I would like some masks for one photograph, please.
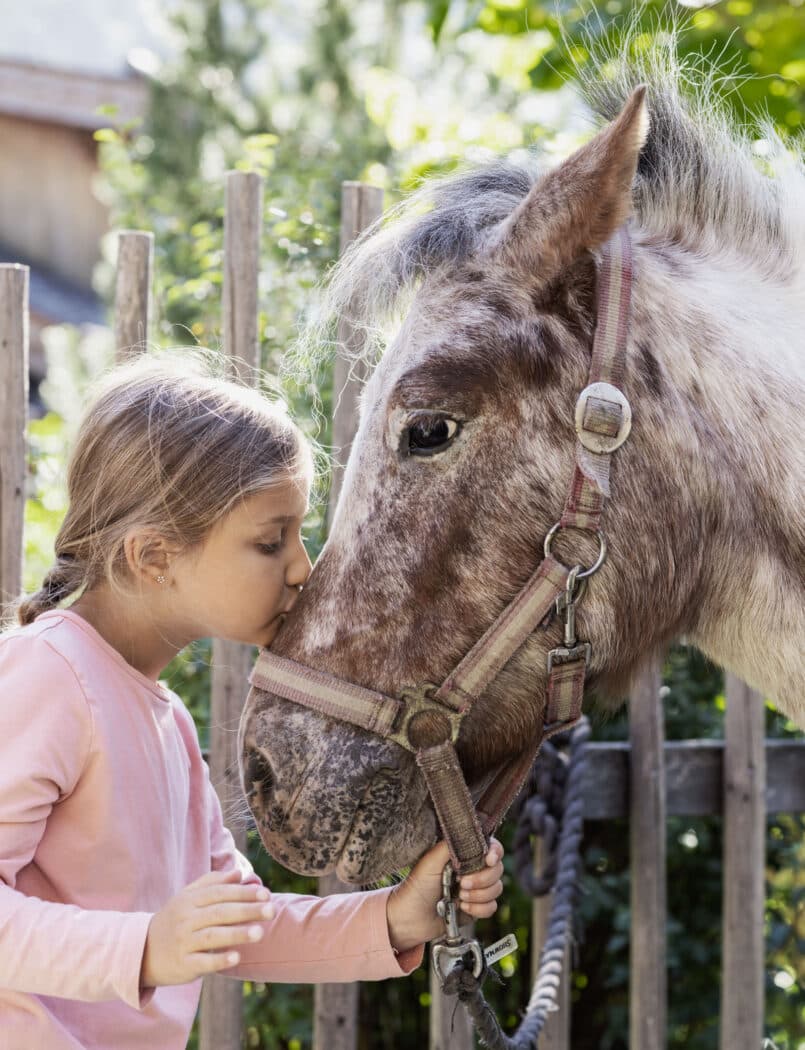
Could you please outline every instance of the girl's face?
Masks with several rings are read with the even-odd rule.
[[[270,645],[311,570],[311,563],[302,542],[301,529],[308,505],[308,484],[290,479],[247,497],[215,525],[199,549],[171,561],[171,572],[177,617],[193,638],[215,637],[263,646]]]

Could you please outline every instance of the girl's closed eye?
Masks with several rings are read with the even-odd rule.
[[[281,549],[283,545],[285,537],[283,529],[283,533],[278,540],[270,543],[258,543],[257,546],[261,553],[268,555],[272,555],[278,553]]]

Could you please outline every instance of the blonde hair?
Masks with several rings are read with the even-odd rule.
[[[92,401],[80,425],[67,469],[68,509],[55,540],[56,560],[36,593],[22,596],[10,609],[21,625],[30,624],[40,613],[52,609],[80,589],[105,581],[122,595],[130,593],[123,538],[133,529],[151,529],[184,552],[201,543],[215,524],[237,504],[252,494],[289,480],[309,483],[313,472],[312,449],[280,401],[272,400],[233,376],[231,360],[211,350],[151,351],[111,370],[90,390]]]

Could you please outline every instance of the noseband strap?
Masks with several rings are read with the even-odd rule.
[[[623,226],[603,248],[598,281],[597,317],[589,382],[576,404],[576,465],[561,518],[546,537],[544,560],[514,599],[439,686],[426,683],[402,690],[399,698],[376,692],[261,649],[250,679],[251,685],[382,737],[414,753],[429,790],[457,875],[483,868],[488,836],[497,826],[522,785],[543,740],[575,726],[581,715],[584,683],[592,649],[588,642],[578,643],[575,634],[575,607],[583,593],[586,581],[602,564],[607,550],[600,528],[604,499],[609,496],[610,455],[628,437],[632,411],[620,387],[623,378],[632,284],[632,253],[628,230]],[[536,713],[534,735],[521,752],[503,764],[475,806],[465,782],[455,749],[462,723],[473,704],[535,631],[549,624],[555,612],[564,618],[564,642],[549,652],[545,702]],[[600,542],[600,555],[592,568],[567,567],[549,553],[553,537],[561,527],[595,532]]]

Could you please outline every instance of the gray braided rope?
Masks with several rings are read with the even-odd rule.
[[[444,981],[444,994],[454,994],[466,1005],[481,1042],[492,1050],[538,1050],[538,1041],[549,1014],[555,1010],[563,962],[572,932],[572,919],[579,878],[580,850],[583,826],[583,785],[586,760],[585,750],[590,733],[589,722],[584,717],[571,734],[570,750],[564,799],[564,810],[558,844],[558,861],[554,896],[544,945],[541,953],[538,974],[524,1017],[515,1033],[510,1037],[503,1032],[481,989],[486,971],[477,979],[459,962]]]

